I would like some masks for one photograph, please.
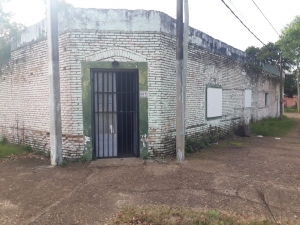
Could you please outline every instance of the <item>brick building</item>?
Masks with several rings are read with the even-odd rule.
[[[68,9],[59,16],[59,37],[61,97],[63,144],[63,155],[67,158],[91,157],[93,152],[97,157],[117,157],[136,156],[148,154],[152,156],[162,156],[175,153],[175,134],[176,76],[175,65],[176,57],[175,20],[167,15],[158,11],[127,10],[80,9]],[[270,116],[275,117],[279,115],[279,74],[276,69],[265,66],[260,73],[245,69],[246,57],[245,53],[209,36],[202,32],[190,27],[188,69],[186,95],[186,133],[187,137],[202,136],[208,133],[223,135],[237,125]],[[46,21],[44,20],[19,33],[12,41],[12,52],[11,60],[1,66],[0,79],[0,137],[5,136],[12,142],[23,142],[45,151],[49,150],[49,91],[46,32]]]
[[[297,99],[297,96],[290,97],[284,96],[284,106],[290,108],[290,107],[294,107],[297,106],[297,101],[298,103]]]

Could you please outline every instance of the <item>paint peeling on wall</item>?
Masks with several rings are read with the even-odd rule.
[[[142,147],[144,148],[147,147],[148,141],[148,139],[147,134],[143,134],[142,136],[141,134],[141,139],[140,139],[142,143]]]

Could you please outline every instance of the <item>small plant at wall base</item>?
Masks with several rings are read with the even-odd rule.
[[[10,144],[5,136],[4,135],[1,139],[0,144],[0,157],[6,157],[12,155],[16,155],[22,153],[23,150],[22,150],[21,146]]]
[[[66,167],[68,165],[66,161],[64,160],[60,166],[62,167]]]
[[[4,136],[1,138],[0,144],[7,144],[8,142],[7,138]]]
[[[185,148],[186,153],[190,153],[189,154],[200,150],[201,149],[206,148],[210,146],[211,140],[209,136],[203,136],[203,137],[198,139],[196,138],[186,138]]]
[[[147,149],[145,149],[141,151],[140,156],[141,159],[146,160],[149,158],[149,154]]]
[[[24,145],[23,147],[22,145],[22,150],[28,152],[32,152],[33,150],[31,146],[29,145]]]
[[[46,153],[46,158],[50,159],[51,155],[51,151],[48,150]]]

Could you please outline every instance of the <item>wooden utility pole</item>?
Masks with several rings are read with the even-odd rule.
[[[184,161],[185,157],[185,118],[184,105],[185,107],[184,98],[184,80],[183,72],[184,68],[183,57],[183,0],[177,0],[177,13],[176,32],[177,40],[176,73],[176,156],[178,161],[180,162]]]
[[[57,0],[47,0],[47,20],[48,56],[48,70],[50,89],[50,126],[50,136],[51,158],[51,165],[61,165],[63,160],[62,155],[62,138],[61,115],[60,90],[59,60],[58,37],[58,32],[57,9]]]
[[[282,57],[280,53],[280,120],[282,120],[283,116],[283,92],[282,88],[283,90],[283,86],[282,71]]]

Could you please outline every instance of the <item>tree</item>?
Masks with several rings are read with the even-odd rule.
[[[300,83],[299,85],[300,77],[300,70],[299,66],[300,62],[300,16],[296,16],[294,20],[290,23],[286,25],[282,31],[282,33],[279,41],[278,42],[283,52],[283,54],[293,60],[296,66],[296,70],[298,98],[298,112],[300,115]]]
[[[258,55],[260,51],[260,48],[252,46],[248,47],[245,51],[245,52],[247,55],[250,61],[256,61],[258,59]]]
[[[292,97],[297,94],[297,83],[296,74],[294,73],[292,74],[287,74],[285,78],[284,89],[284,94],[288,97]]]
[[[268,64],[276,66],[279,70],[280,66],[280,55],[282,51],[280,48],[279,44],[270,42],[268,44],[260,48],[252,46],[248,47],[245,51],[250,62],[254,63],[257,61],[259,61],[265,64]],[[287,57],[282,57],[283,70],[290,72],[294,63],[292,60]]]
[[[10,58],[11,52],[10,38],[15,35],[17,34],[17,32],[24,28],[24,26],[20,24],[11,21],[12,16],[12,12],[4,12],[3,8],[5,4],[11,0],[0,0],[0,62],[2,62]]]

